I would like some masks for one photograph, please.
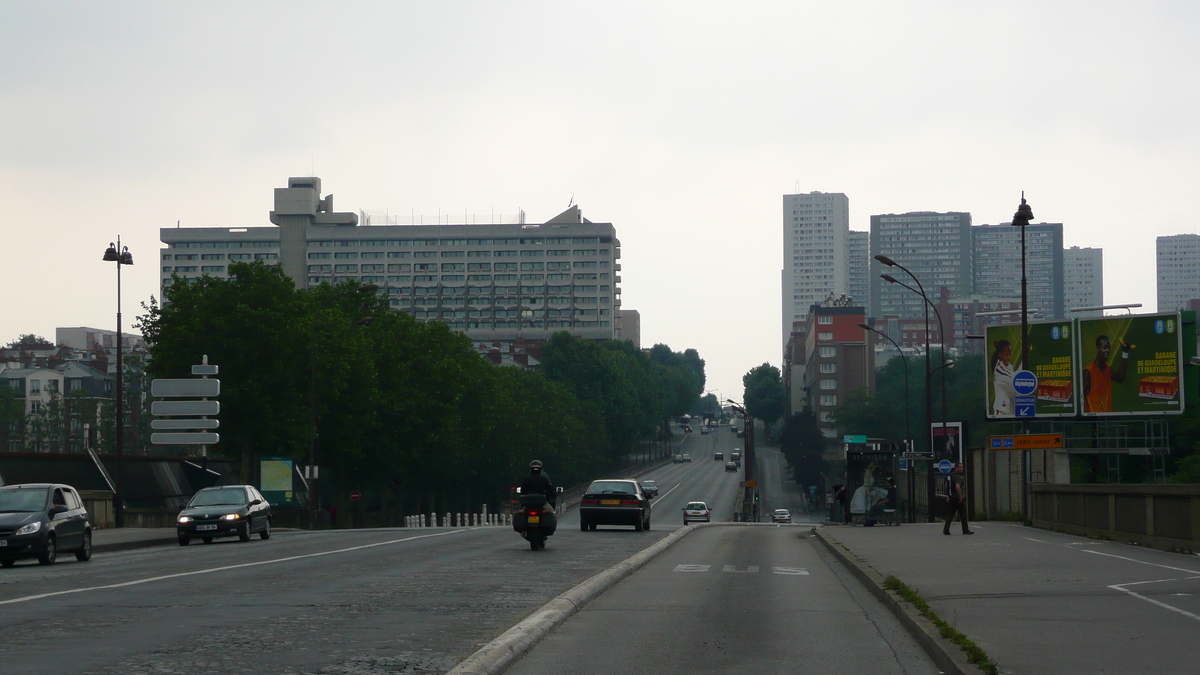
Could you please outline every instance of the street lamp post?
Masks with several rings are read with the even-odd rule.
[[[1012,226],[1019,227],[1021,232],[1021,257],[1022,265],[1021,288],[1022,316],[1021,339],[1021,370],[1028,370],[1028,313],[1027,290],[1026,257],[1026,230],[1034,216],[1031,208],[1026,201],[1022,190],[1021,202],[1011,224]]]
[[[925,335],[926,401],[926,429],[932,429],[932,398],[929,385],[931,381],[929,329],[929,321],[928,310],[932,306],[938,319],[939,331],[939,338],[942,342],[944,352],[945,331],[940,313],[927,296],[919,279],[908,269],[885,255],[880,254],[873,257],[878,261],[888,266],[896,267],[904,271],[917,285],[917,290],[889,275],[880,275],[884,280],[901,286],[919,295],[924,301]],[[933,502],[934,498],[933,462],[929,461],[927,465],[927,512],[928,522],[934,522]],[[931,443],[929,450],[933,450]]]
[[[312,468],[311,487],[309,491],[310,507],[310,528],[316,529],[320,507],[320,483],[319,458],[317,396],[316,315],[314,310],[310,339],[310,396],[309,435],[309,463]],[[337,293],[333,297],[341,297],[358,293],[374,293],[379,287],[375,284],[366,284],[359,287]],[[369,316],[358,320],[355,326],[363,326],[371,322],[374,318]]]
[[[743,406],[737,405],[733,400],[727,400],[727,403],[736,411],[741,414],[744,420],[744,477],[746,481],[753,481],[755,462],[755,450],[754,421]],[[753,501],[751,504],[751,511],[753,511]],[[750,489],[756,492],[756,487]],[[745,511],[745,504],[743,504],[743,511]]]
[[[121,279],[121,266],[134,264],[128,247],[122,247],[118,236],[116,243],[111,243],[103,255],[103,261],[116,263],[117,273],[117,305],[116,360],[116,416],[115,433],[116,455],[116,473],[114,501],[114,510],[115,526],[124,527],[124,513],[122,492],[124,492],[123,432],[124,420],[122,346]]]
[[[896,347],[901,358],[904,369],[905,379],[905,450],[912,451],[911,442],[909,402],[909,377],[907,363],[907,358],[899,344],[888,335],[864,323],[860,323],[859,326],[886,339]],[[911,468],[908,472],[908,517],[910,523],[915,523],[915,502],[914,498],[915,488],[915,473]]]

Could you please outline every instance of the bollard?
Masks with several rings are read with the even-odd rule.
[[[448,512],[444,514],[443,527],[451,527],[451,514]]]
[[[437,527],[436,518],[436,513],[429,513],[429,527]]]

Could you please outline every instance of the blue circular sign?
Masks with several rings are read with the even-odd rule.
[[[1033,372],[1026,370],[1020,370],[1013,375],[1013,386],[1016,393],[1024,396],[1033,395],[1037,389],[1038,381]]]
[[[937,464],[938,470],[942,473],[950,473],[953,468],[953,464],[950,460],[944,459]]]

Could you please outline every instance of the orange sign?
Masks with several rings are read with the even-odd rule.
[[[989,448],[994,450],[1017,449],[1021,450],[1028,449],[1060,449],[1064,447],[1062,434],[1054,433],[1050,434],[1035,434],[1004,436],[990,436]]]

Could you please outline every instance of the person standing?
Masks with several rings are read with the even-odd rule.
[[[958,515],[962,526],[963,535],[975,534],[969,528],[968,522],[966,500],[966,490],[964,468],[963,463],[956,463],[952,475],[950,492],[947,498],[949,508],[943,530],[943,535],[951,535],[950,528],[956,514]]]

